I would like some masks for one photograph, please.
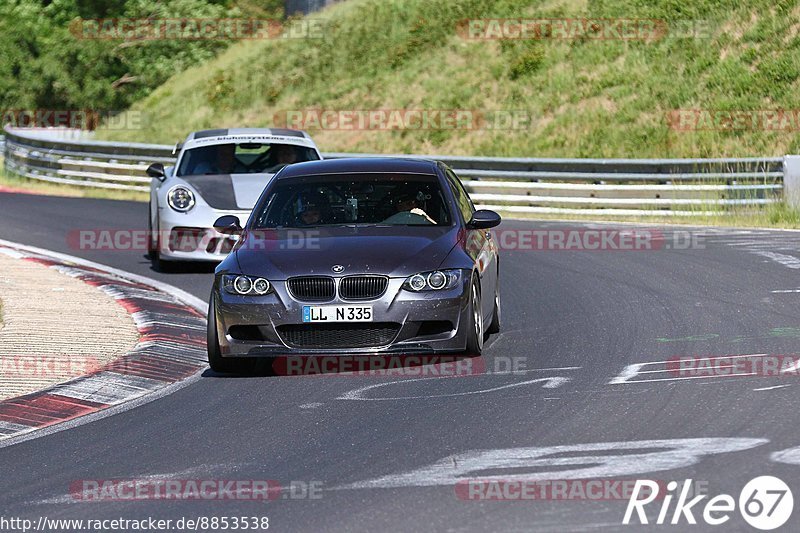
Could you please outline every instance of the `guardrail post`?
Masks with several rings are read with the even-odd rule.
[[[784,174],[783,184],[784,192],[784,197],[788,204],[793,207],[800,207],[800,155],[786,155],[784,158],[783,170]]]

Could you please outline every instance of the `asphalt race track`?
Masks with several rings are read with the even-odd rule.
[[[226,378],[206,371],[202,378],[170,395],[122,413],[64,431],[0,449],[0,514],[19,517],[174,519],[208,516],[266,516],[275,531],[577,531],[662,530],[655,526],[622,526],[626,500],[479,501],[459,499],[452,481],[492,475],[528,477],[696,480],[712,495],[731,494],[736,500],[746,482],[760,475],[777,475],[800,495],[800,424],[798,374],[783,376],[688,377],[669,370],[666,361],[675,356],[720,356],[734,354],[795,354],[800,352],[800,259],[800,232],[678,229],[691,234],[695,246],[677,246],[671,230],[663,229],[666,246],[650,251],[502,251],[503,332],[489,339],[481,375],[423,379],[338,375]],[[0,238],[79,256],[171,284],[207,299],[213,269],[202,267],[174,273],[154,272],[141,251],[82,251],[68,244],[68,232],[79,229],[144,229],[147,205],[127,202],[0,194]],[[139,478],[273,480],[300,490],[283,492],[276,501],[76,501],[69,493],[75,481]],[[724,526],[671,526],[670,531],[753,531],[737,512]],[[500,230],[596,227],[592,224],[504,222]],[[797,512],[783,530],[800,530]],[[311,499],[299,489],[314,486],[321,490]],[[647,509],[652,523],[659,511],[655,503]],[[633,445],[592,446],[623,441]]]

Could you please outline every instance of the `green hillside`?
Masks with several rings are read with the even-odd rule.
[[[100,137],[172,144],[191,130],[214,127],[279,125],[287,110],[362,110],[389,109],[502,111],[523,109],[533,117],[529,127],[518,129],[405,129],[376,131],[308,129],[326,151],[401,152],[512,156],[592,157],[658,157],[782,155],[800,150],[798,120],[749,125],[733,130],[682,131],[672,127],[668,117],[674,110],[719,110],[746,114],[751,110],[800,110],[800,6],[794,2],[755,0],[745,4],[735,0],[595,0],[591,1],[537,0],[347,0],[313,16],[323,22],[320,38],[258,40],[235,43],[215,58],[175,76],[132,107],[144,117],[142,130],[100,131]],[[579,33],[524,40],[466,40],[458,21],[492,17],[624,19],[657,19],[661,33],[653,39],[601,39]],[[725,123],[703,122],[701,126],[719,128]]]

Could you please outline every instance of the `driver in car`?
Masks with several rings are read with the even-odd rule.
[[[236,172],[235,144],[218,144],[213,147],[213,151],[208,155],[204,152],[205,159],[201,160],[195,165],[192,173],[197,175],[208,174],[228,174]]]
[[[301,208],[296,217],[296,222],[301,226],[311,226],[325,223],[322,221],[325,205],[321,198],[312,198],[303,198]]]

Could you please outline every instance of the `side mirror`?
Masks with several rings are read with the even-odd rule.
[[[495,227],[501,223],[501,218],[499,214],[490,210],[478,210],[473,213],[472,218],[466,226],[470,229],[487,229]]]
[[[226,215],[218,218],[214,223],[213,227],[217,232],[228,235],[239,234],[243,231],[238,217],[233,215]]]
[[[163,182],[166,177],[164,165],[161,163],[152,163],[146,170],[147,175],[153,178],[158,179]]]

